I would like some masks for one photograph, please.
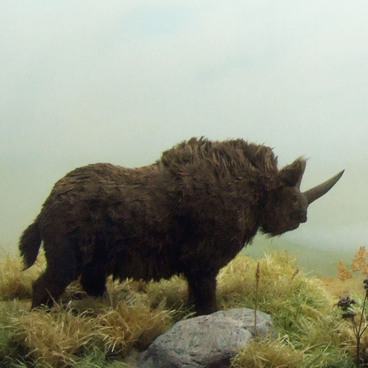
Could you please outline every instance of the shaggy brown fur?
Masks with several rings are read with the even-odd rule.
[[[150,166],[134,169],[129,169],[109,164],[96,164],[76,169],[57,182],[34,223],[25,230],[21,238],[19,247],[27,268],[34,264],[42,240],[47,261],[47,267],[43,275],[34,283],[32,307],[52,303],[52,299],[57,299],[69,283],[81,276],[81,285],[91,295],[100,296],[105,290],[105,281],[108,274],[120,278],[130,277],[145,280],[165,278],[182,273],[188,280],[190,301],[195,303],[197,314],[207,314],[216,310],[216,275],[254,236],[259,228],[274,236],[297,227],[306,220],[307,200],[298,188],[305,168],[305,161],[300,159],[279,171],[277,167],[277,160],[270,148],[260,145],[250,144],[240,139],[218,142],[193,138],[164,152],[160,160]]]

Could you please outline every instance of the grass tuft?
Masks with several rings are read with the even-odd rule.
[[[18,344],[23,344],[25,348],[28,352],[27,357],[31,359],[45,367],[69,367],[75,365],[79,356],[86,352],[95,345],[95,338],[93,334],[95,326],[95,321],[83,314],[75,315],[71,309],[66,308],[56,307],[47,312],[43,309],[39,309],[34,311],[25,311],[19,318],[17,322],[17,330],[14,336],[14,341]]]
[[[114,308],[107,308],[104,312],[97,316],[95,321],[98,328],[95,329],[95,336],[103,342],[105,347],[105,352],[111,354],[123,356],[135,346],[141,349],[147,348],[150,343],[157,337],[168,330],[172,325],[169,313],[167,311],[160,309],[151,310],[148,306],[127,306],[121,303]]]
[[[300,368],[304,358],[303,353],[295,349],[288,340],[286,336],[282,338],[265,340],[263,339],[256,339],[250,342],[232,361],[232,366],[235,368],[249,367],[247,368]]]
[[[24,270],[24,266],[20,257],[10,257],[7,255],[3,256],[0,262],[0,295],[2,300],[9,300],[17,298],[30,298],[32,293],[32,283],[38,276],[43,268],[45,263],[45,259],[42,253],[38,258],[35,265],[31,268],[27,270]]]

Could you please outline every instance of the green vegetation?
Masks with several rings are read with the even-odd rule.
[[[269,254],[288,251],[287,252],[295,256],[299,268],[310,275],[328,277],[337,277],[337,264],[342,261],[348,264],[351,260],[354,254],[354,249],[342,249],[339,247],[334,247],[333,244],[315,244],[306,242],[296,243],[287,240],[283,237],[268,237],[262,234],[258,234],[252,244],[245,247],[243,252],[248,256],[258,259],[258,258],[262,258],[265,253]]]
[[[101,298],[87,297],[77,282],[69,286],[59,303],[50,310],[40,309],[30,312],[31,284],[44,267],[43,257],[30,270],[22,271],[21,259],[5,257],[0,265],[0,364],[11,368],[88,367],[133,367],[138,354],[143,350],[158,336],[170,328],[174,322],[192,315],[192,308],[186,304],[187,292],[186,281],[179,276],[167,281],[145,283],[129,280],[123,283],[108,281],[108,294]],[[349,320],[341,319],[341,313],[337,307],[338,297],[332,297],[321,280],[306,275],[297,268],[294,256],[278,252],[256,260],[241,254],[222,270],[218,277],[218,302],[221,309],[240,307],[256,308],[272,315],[277,329],[275,334],[264,339],[257,339],[240,350],[232,363],[234,368],[251,367],[257,368],[278,367],[329,367],[354,367],[356,346],[353,327]],[[354,278],[347,281],[334,280],[340,286],[353,285]],[[368,339],[361,338],[361,349],[368,347]],[[256,271],[259,263],[258,287],[256,281]]]

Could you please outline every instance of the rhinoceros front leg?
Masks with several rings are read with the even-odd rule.
[[[83,288],[89,295],[97,297],[102,296],[106,289],[106,261],[103,259],[95,259],[84,267],[82,271],[81,279],[80,281]]]
[[[203,275],[199,274],[197,275],[193,275],[187,276],[188,283],[189,297],[189,303],[195,305],[196,315],[203,315],[210,314],[217,311],[216,294],[216,275]]]

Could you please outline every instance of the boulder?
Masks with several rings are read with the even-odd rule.
[[[257,312],[257,319],[256,330],[254,324],[254,310],[245,308],[241,308],[225,311],[221,311],[208,315],[201,316],[177,322],[171,329],[164,334],[158,337],[149,347],[146,351],[141,354],[138,360],[138,368],[226,368],[230,367],[230,359],[235,356],[237,348],[245,345],[253,336],[264,336],[273,331],[273,324],[269,315],[261,312]]]

